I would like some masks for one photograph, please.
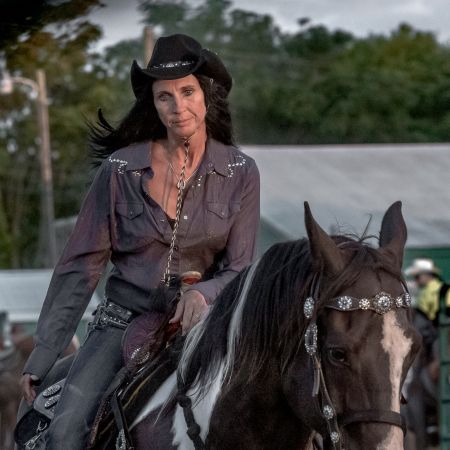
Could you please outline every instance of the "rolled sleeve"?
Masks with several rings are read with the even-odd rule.
[[[106,160],[99,169],[82,205],[76,224],[60,259],[55,268],[41,312],[38,322],[35,338],[35,346],[22,372],[33,374],[43,379],[56,360],[69,344],[88,304],[109,258],[111,250],[110,228],[109,223],[111,173],[109,165]]]
[[[243,269],[252,262],[256,255],[256,251],[257,233],[259,225],[260,215],[260,178],[258,169],[255,162],[250,159],[249,169],[246,176],[241,201],[241,206],[236,218],[230,230],[225,251],[220,270],[216,272],[212,279],[195,284],[187,290],[197,290],[204,296],[208,304],[212,304],[225,286]]]

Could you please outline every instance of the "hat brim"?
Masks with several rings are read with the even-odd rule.
[[[436,268],[429,270],[422,268],[412,266],[407,268],[404,270],[406,276],[413,277],[422,274],[429,274],[440,275],[441,271],[437,268]]]
[[[149,83],[153,83],[156,80],[165,79],[169,80],[182,78],[195,73],[201,74],[212,78],[223,86],[228,94],[232,86],[232,78],[218,56],[209,50],[203,49],[200,57],[196,63],[192,64],[180,62],[172,65],[166,65],[163,67],[153,67],[142,69],[134,59],[131,68],[131,82],[133,91],[136,98],[142,96]]]

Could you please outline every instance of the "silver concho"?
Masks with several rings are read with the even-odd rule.
[[[406,291],[403,295],[403,298],[404,304],[406,307],[410,307],[411,305],[412,300],[410,294],[407,292]]]
[[[311,319],[313,315],[314,309],[314,300],[312,297],[308,297],[305,301],[303,311],[304,311],[304,315],[307,319]]]
[[[60,391],[61,390],[61,386],[59,384],[55,384],[45,389],[42,394],[43,396],[43,397],[47,398],[54,395]]]
[[[330,433],[330,437],[333,444],[335,444],[339,442],[340,438],[340,434],[338,432],[334,431]]]
[[[392,298],[389,294],[382,292],[375,296],[375,298],[373,302],[373,306],[375,310],[378,314],[383,314],[391,310],[393,305],[393,300]]]
[[[347,296],[343,296],[338,298],[338,306],[340,310],[345,311],[351,309],[353,305],[353,301],[351,297]]]
[[[55,405],[58,401],[60,397],[60,395],[55,395],[47,400],[44,405],[45,408],[48,409]]]
[[[325,418],[325,419],[330,420],[334,417],[334,411],[332,407],[333,406],[328,405],[324,405],[323,410],[323,414]]]
[[[369,309],[371,305],[370,300],[366,298],[363,298],[359,300],[359,308],[362,310],[367,310]]]
[[[149,358],[151,353],[147,352],[143,355],[140,355],[141,349],[141,347],[138,347],[133,350],[133,351],[130,358],[132,360],[136,360],[137,364],[140,364],[138,365],[145,363]],[[139,355],[139,359],[137,359],[138,357]]]

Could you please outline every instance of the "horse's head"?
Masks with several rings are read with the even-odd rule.
[[[420,346],[418,336],[411,323],[410,300],[401,277],[401,268],[406,237],[406,228],[401,212],[401,205],[399,201],[390,207],[384,217],[380,234],[380,247],[375,249],[356,241],[341,237],[330,237],[315,221],[306,203],[305,208],[305,219],[314,271],[317,275],[312,283],[310,296],[305,303],[305,317],[308,327],[305,338],[307,356],[300,357],[296,364],[291,364],[289,380],[286,385],[287,397],[297,414],[325,437],[326,447],[333,448],[379,450],[391,450],[403,448],[403,434],[400,415],[401,389],[407,372]],[[299,373],[306,357],[309,361],[307,375]],[[314,414],[308,406],[312,395],[317,400]],[[295,395],[293,389],[302,392],[302,399]],[[304,398],[305,387],[309,398]]]

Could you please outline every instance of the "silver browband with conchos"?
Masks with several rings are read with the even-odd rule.
[[[380,314],[384,314],[396,308],[409,308],[411,305],[411,297],[409,293],[405,291],[403,294],[394,298],[389,294],[385,292],[381,292],[371,298],[357,298],[350,296],[340,296],[326,303],[326,307],[329,308],[341,311],[370,310]]]
[[[406,291],[402,294],[394,298],[389,294],[385,292],[381,292],[371,298],[357,298],[350,296],[340,296],[325,303],[325,307],[345,312],[359,310],[371,310],[379,314],[384,314],[396,308],[409,308],[411,305],[411,295]],[[305,301],[304,306],[304,314],[307,319],[312,318],[315,305],[314,299],[312,297],[308,297]]]

